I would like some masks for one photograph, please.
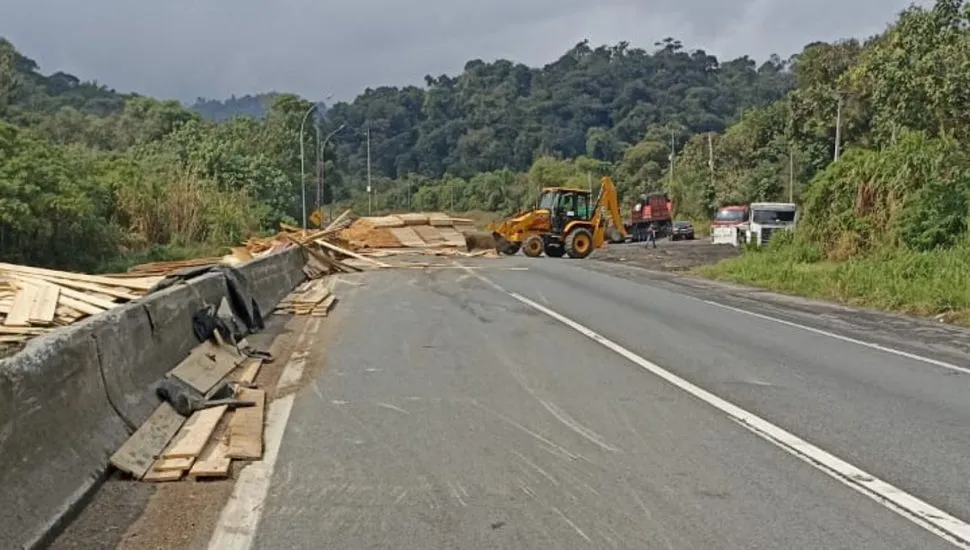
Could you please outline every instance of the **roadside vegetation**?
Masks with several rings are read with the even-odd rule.
[[[924,315],[938,315],[943,319],[970,324],[970,144],[970,7],[965,1],[939,0],[932,10],[908,9],[886,33],[867,42],[832,74],[832,85],[844,98],[843,121],[844,149],[838,161],[823,164],[802,189],[802,217],[796,232],[762,250],[747,249],[740,257],[697,270],[704,275],[802,295]],[[799,97],[817,92],[802,85],[781,103],[796,105]],[[812,149],[804,142],[794,143],[799,150]]]

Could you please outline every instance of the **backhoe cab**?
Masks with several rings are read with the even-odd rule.
[[[526,256],[538,257],[544,252],[546,256],[558,258],[566,254],[573,258],[585,258],[594,250],[603,245],[607,228],[603,210],[607,210],[615,229],[625,238],[627,234],[619,212],[616,189],[611,178],[605,176],[601,181],[600,193],[595,203],[591,203],[591,193],[584,189],[559,187],[544,188],[541,192],[537,209],[520,213],[510,218],[488,226],[496,241],[496,249],[500,254],[514,255],[521,248]]]

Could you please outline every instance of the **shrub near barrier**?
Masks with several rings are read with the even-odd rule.
[[[30,548],[48,541],[74,509],[106,477],[109,456],[128,438],[132,427],[141,424],[158,404],[153,387],[198,344],[192,329],[192,316],[207,303],[217,304],[226,293],[226,277],[215,272],[192,280],[32,340],[20,353],[0,361],[0,548]],[[301,251],[289,250],[253,261],[241,267],[264,314],[270,312],[277,302],[303,280]]]

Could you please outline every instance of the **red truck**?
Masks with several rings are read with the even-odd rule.
[[[635,242],[649,240],[649,231],[651,224],[655,224],[657,239],[670,235],[673,223],[673,203],[667,194],[662,192],[655,192],[642,195],[639,202],[634,205],[630,222],[627,226],[628,232],[631,236],[631,240]]]
[[[726,205],[719,209],[715,217],[711,222],[711,239],[714,244],[736,244],[741,242],[741,233],[748,219],[749,205]]]

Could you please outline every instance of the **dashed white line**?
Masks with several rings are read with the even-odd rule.
[[[517,293],[508,290],[475,272],[469,271],[478,279],[499,291],[571,328],[694,397],[719,410],[763,439],[788,452],[840,482],[892,510],[907,519],[961,548],[970,549],[970,524],[943,511],[841,459],[758,416],[743,409],[685,380],[590,329],[548,308]]]

